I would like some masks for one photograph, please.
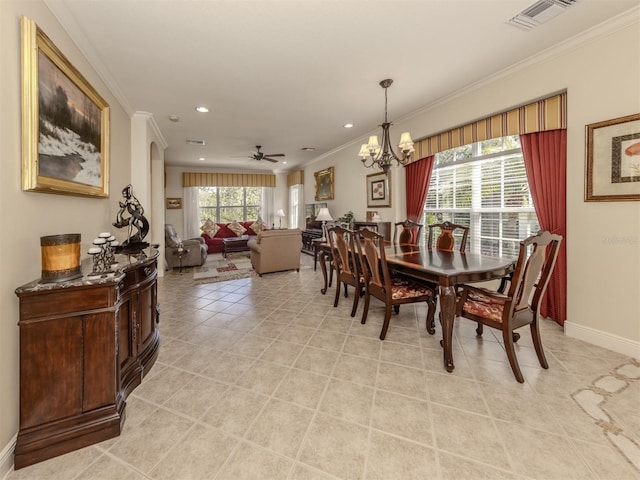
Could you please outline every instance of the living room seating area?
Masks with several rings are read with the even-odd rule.
[[[260,219],[254,221],[235,221],[227,223],[217,223],[207,219],[201,227],[202,232],[201,236],[205,241],[207,248],[207,253],[220,253],[224,251],[223,239],[227,238],[244,237],[242,236],[254,237],[264,230],[267,230],[266,226],[262,220]]]

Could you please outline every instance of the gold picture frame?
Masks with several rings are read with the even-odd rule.
[[[22,190],[29,191],[92,197],[109,197],[109,134],[110,109],[107,103],[69,61],[33,20],[23,16],[21,20],[22,52]]]
[[[315,181],[315,201],[334,200],[334,167],[331,167],[314,173]]]
[[[640,201],[640,113],[586,125],[586,164],[585,187],[585,201]]]
[[[178,197],[167,197],[166,200],[166,209],[182,209],[182,198]]]
[[[386,173],[382,172],[378,173],[370,174],[366,176],[367,200],[367,208],[391,207],[391,202],[390,179],[391,172]]]

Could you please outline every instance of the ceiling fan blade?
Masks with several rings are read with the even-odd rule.
[[[263,156],[268,157],[283,157],[286,155],[281,153],[279,154],[266,154]]]
[[[278,160],[270,158],[266,156],[264,157],[263,158],[263,159],[273,163],[277,163],[278,161]]]

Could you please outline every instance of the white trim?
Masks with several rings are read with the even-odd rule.
[[[564,324],[564,332],[567,337],[575,338],[628,356],[636,359],[640,359],[640,342],[631,340],[612,334],[581,325],[571,322],[566,321]]]
[[[0,453],[0,478],[4,479],[13,469],[14,465],[14,453],[17,439],[17,435],[16,433],[10,441]]]

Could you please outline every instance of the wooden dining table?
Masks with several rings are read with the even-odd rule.
[[[385,252],[387,262],[390,268],[421,280],[425,280],[438,285],[443,336],[442,343],[445,369],[450,373],[455,369],[452,353],[452,340],[455,315],[456,294],[455,285],[465,283],[471,283],[502,279],[513,272],[515,265],[515,259],[501,258],[470,253],[450,252],[444,252],[429,248],[425,245],[404,244],[386,245]],[[316,255],[319,259],[324,279],[324,285],[321,291],[324,295],[327,289],[327,281],[326,258],[330,252],[329,244],[325,243],[316,245]]]
[[[389,267],[410,276],[437,284],[439,289],[439,299],[443,334],[444,366],[449,373],[455,369],[452,354],[452,338],[455,315],[456,297],[455,284],[470,283],[501,279],[512,273],[515,267],[514,259],[501,258],[470,253],[452,252],[446,252],[428,248],[426,245],[401,245],[385,246],[385,254]]]

